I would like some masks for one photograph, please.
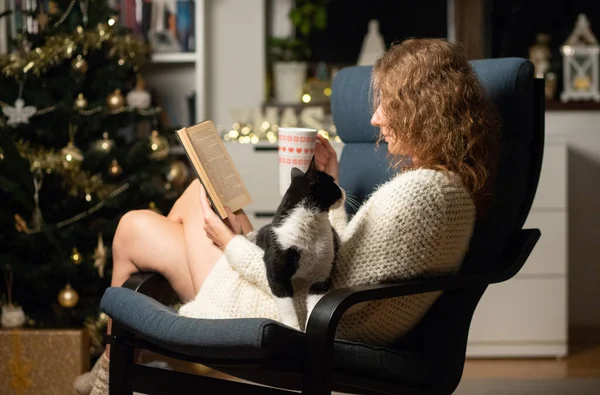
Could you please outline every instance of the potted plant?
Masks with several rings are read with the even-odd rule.
[[[307,62],[311,54],[307,39],[314,30],[323,30],[326,25],[326,15],[325,0],[297,0],[288,15],[295,31],[290,37],[270,37],[268,43],[269,56],[273,66],[274,86],[275,99],[281,103],[295,103],[300,102],[308,66]]]

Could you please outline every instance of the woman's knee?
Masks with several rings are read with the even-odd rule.
[[[152,232],[149,228],[149,217],[157,214],[149,210],[133,210],[124,214],[119,221],[113,241],[112,245],[113,255],[121,257],[127,254],[127,248],[130,247],[135,242],[135,238],[147,232]]]

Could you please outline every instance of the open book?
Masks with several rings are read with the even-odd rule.
[[[206,191],[213,210],[223,219],[228,218],[224,207],[228,207],[234,212],[250,204],[252,200],[245,185],[228,152],[213,122],[208,120],[193,126],[177,130],[176,133],[199,179]]]

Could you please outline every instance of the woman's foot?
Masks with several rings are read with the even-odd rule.
[[[83,374],[77,377],[74,382],[74,388],[79,395],[89,395],[96,380],[98,376],[99,371],[104,368],[108,372],[108,360],[104,353],[98,359],[93,367],[90,371]]]

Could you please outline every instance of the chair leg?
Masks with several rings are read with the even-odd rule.
[[[333,341],[327,343],[324,336],[320,338],[313,338],[312,344],[309,345],[303,373],[302,386],[302,395],[331,395],[333,364],[333,356],[334,352]]]
[[[123,341],[122,337],[113,335],[112,338],[110,353],[110,363],[109,372],[110,376],[109,383],[109,395],[133,395],[133,391],[127,388],[127,375],[134,362],[134,349]]]
[[[302,388],[302,395],[331,395],[331,371],[327,372],[328,369],[321,364],[317,364],[320,366],[314,369],[310,369],[310,373],[305,370],[303,379]],[[319,370],[322,366],[323,370]]]

